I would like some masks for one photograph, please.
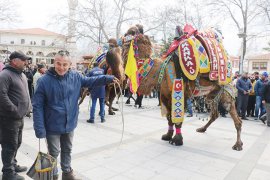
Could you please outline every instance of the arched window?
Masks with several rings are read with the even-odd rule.
[[[48,56],[45,57],[54,57],[56,54],[56,52],[52,52],[46,55]]]
[[[35,54],[31,51],[27,51],[26,55],[31,56],[33,56]]]
[[[40,56],[43,57],[44,56],[43,52],[38,52],[37,51],[36,56]]]

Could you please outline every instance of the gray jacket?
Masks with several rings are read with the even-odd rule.
[[[31,105],[31,103],[28,90],[27,78],[26,78],[25,74],[20,71],[9,65],[7,65],[0,73],[0,118],[12,120],[22,120],[25,115],[29,112]]]

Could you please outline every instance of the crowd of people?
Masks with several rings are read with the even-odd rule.
[[[233,84],[235,88],[236,93],[236,104],[238,115],[244,120],[248,120],[247,116],[248,117],[253,117],[255,121],[256,120],[260,119],[269,126],[270,126],[270,119],[265,122],[265,120],[260,118],[265,114],[270,115],[270,109],[266,109],[269,105],[270,101],[270,94],[269,89],[270,83],[267,71],[260,74],[257,72],[252,73],[254,74],[249,74],[245,71],[241,76],[237,71],[234,77]]]

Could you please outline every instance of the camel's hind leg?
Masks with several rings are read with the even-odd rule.
[[[210,120],[202,127],[197,129],[196,131],[201,133],[205,132],[210,125],[219,117],[218,109],[217,108],[217,104],[215,103],[213,103],[210,105],[211,109],[210,116]]]
[[[236,108],[234,103],[233,101],[231,108],[229,112],[231,116],[233,119],[235,126],[235,127],[237,131],[237,140],[235,144],[232,148],[234,150],[240,151],[244,148],[242,148],[243,144],[241,140],[241,135],[242,121],[238,116]]]

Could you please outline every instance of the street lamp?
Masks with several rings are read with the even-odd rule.
[[[242,74],[243,72],[243,68],[244,54],[244,38],[248,37],[247,36],[245,32],[244,33],[243,29],[240,29],[238,34],[237,34],[239,38],[242,38],[242,45],[241,52],[241,56],[239,64],[239,73]]]

